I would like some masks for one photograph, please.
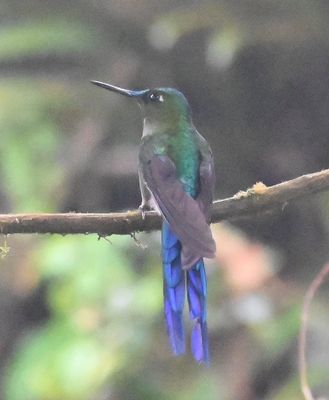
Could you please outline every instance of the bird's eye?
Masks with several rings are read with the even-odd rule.
[[[163,102],[163,97],[160,93],[154,92],[150,92],[148,96],[149,100],[152,102]]]

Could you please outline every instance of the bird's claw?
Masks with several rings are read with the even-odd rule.
[[[147,204],[143,204],[143,202],[139,207],[139,211],[140,211],[142,215],[142,219],[145,220],[146,214],[147,211],[151,211],[152,208]]]

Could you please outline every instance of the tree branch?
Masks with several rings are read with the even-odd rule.
[[[0,234],[34,233],[80,234],[96,233],[102,236],[114,234],[130,234],[137,231],[149,231],[159,229],[161,224],[161,217],[154,211],[146,212],[144,220],[139,210],[121,212],[119,213],[91,213],[33,214],[0,214]],[[241,192],[230,198],[215,201],[212,207],[211,222],[218,222],[225,219],[229,219],[252,216],[278,207],[282,208],[289,202],[319,192],[329,190],[329,169],[315,173],[304,175],[294,179],[269,187],[259,183],[245,192]]]

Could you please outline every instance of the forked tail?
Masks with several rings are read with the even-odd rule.
[[[193,266],[187,270],[182,269],[181,258],[181,252],[182,246],[176,235],[172,232],[168,224],[164,222],[162,228],[162,253],[164,284],[164,307],[167,331],[172,349],[175,355],[179,355],[185,352],[185,339],[183,319],[183,312],[185,297],[185,285],[187,285],[187,292],[190,314],[190,318],[193,322],[191,341],[191,349],[193,355],[197,362],[209,364],[208,336],[206,319],[207,293],[207,283],[205,269],[203,259],[201,259]]]

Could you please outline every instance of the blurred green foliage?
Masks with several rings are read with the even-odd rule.
[[[98,2],[5,1],[0,8],[7,17],[0,30],[0,204],[3,212],[49,212],[85,209],[89,212],[120,207],[123,200],[137,207],[130,174],[136,179],[134,155],[127,146],[136,127],[135,117],[126,112],[124,99],[117,100],[88,87],[88,79],[103,79],[138,87],[167,84],[186,90],[196,115],[212,144],[220,172],[218,189],[222,195],[246,187],[257,178],[275,182],[284,177],[304,172],[303,167],[320,169],[327,164],[327,111],[323,89],[328,75],[321,53],[329,36],[327,2],[285,1],[185,2],[112,1]],[[195,365],[188,356],[178,359],[170,355],[162,315],[162,284],[158,237],[150,235],[141,239],[149,244],[146,252],[137,247],[131,238],[119,237],[97,240],[96,236],[62,237],[32,237],[30,242],[8,239],[11,250],[1,262],[5,268],[0,268],[0,305],[7,310],[0,313],[1,330],[0,343],[7,352],[2,362],[1,398],[8,400],[166,399],[189,400],[255,400],[291,400],[300,398],[296,361],[296,339],[299,328],[300,305],[304,286],[299,287],[296,297],[296,283],[282,282],[276,274],[273,279],[274,291],[260,285],[255,291],[264,291],[271,310],[267,318],[257,323],[237,319],[228,311],[237,296],[216,263],[208,268],[210,297],[209,322],[213,360],[210,369]],[[295,275],[323,261],[328,239],[318,226],[312,232],[309,212],[303,214],[304,226],[286,219],[287,224],[280,230],[266,220],[265,227],[253,220],[251,232],[260,230],[279,247],[289,246],[289,270]],[[325,385],[327,380],[325,360],[318,361],[314,355],[311,371],[313,385]],[[47,310],[47,316],[36,320],[23,315],[35,292],[41,296],[32,307],[36,315],[43,305]],[[311,125],[318,138],[302,135]],[[326,336],[315,322],[312,329],[322,338]],[[8,247],[5,241],[0,247],[1,257]],[[298,241],[299,233],[307,237],[307,243]],[[280,239],[276,241],[271,236],[277,230]],[[300,90],[299,82],[306,82],[306,89]],[[316,103],[302,105],[305,98]],[[325,240],[325,251],[318,251]],[[312,122],[302,120],[306,114]],[[312,148],[315,154],[303,152]]]
[[[288,348],[291,342],[299,333],[299,325],[301,310],[301,308],[299,305],[293,306],[283,313],[275,318],[257,325],[253,327],[256,335],[266,350],[267,356],[272,357],[280,353],[283,349]]]
[[[22,343],[8,372],[6,398],[15,400],[35,398],[42,399],[89,399],[112,374],[118,373],[128,361],[128,353],[140,351],[151,338],[152,325],[161,313],[162,301],[160,268],[153,268],[142,276],[136,272],[124,254],[132,241],[126,238],[114,238],[112,245],[103,239],[98,241],[95,237],[66,238],[56,237],[39,242],[38,248],[32,256],[35,264],[39,269],[40,279],[49,283],[48,302],[52,317],[50,321],[30,335]]]
[[[1,39],[0,48],[0,61],[4,61],[10,59],[16,59],[27,56],[30,57],[45,54],[54,54],[58,55],[68,53],[73,51],[78,53],[89,49],[95,41],[89,30],[86,30],[82,23],[78,21],[69,21],[61,18],[59,19],[47,19],[42,21],[38,19],[13,25],[14,24],[2,25],[0,32]]]
[[[0,84],[0,126],[1,138],[0,145],[1,157],[0,161],[1,171],[6,192],[9,197],[13,208],[22,211],[51,211],[55,209],[57,200],[54,189],[61,181],[62,172],[60,166],[55,163],[60,140],[60,136],[55,121],[48,116],[55,113],[69,105],[69,98],[63,90],[58,90],[47,84],[43,85],[37,82],[7,81]]]

